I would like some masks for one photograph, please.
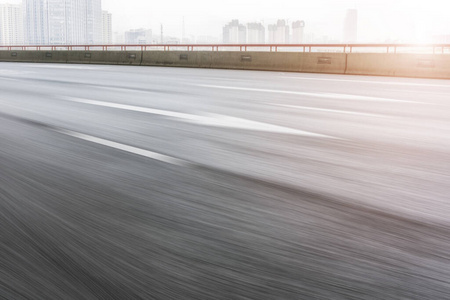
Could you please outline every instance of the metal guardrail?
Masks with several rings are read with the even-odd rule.
[[[399,52],[406,53],[442,53],[450,53],[450,44],[146,44],[126,45],[123,44],[119,45],[16,45],[4,46],[0,45],[0,50],[5,50],[9,51],[18,50],[31,51],[42,50],[59,51],[57,50],[70,51],[74,51],[78,50],[87,51],[110,51],[114,50],[127,51],[135,50],[144,51],[160,50],[167,51],[179,50],[184,51],[247,51],[276,52],[330,52],[345,53],[362,52],[366,53],[375,52],[395,53]]]

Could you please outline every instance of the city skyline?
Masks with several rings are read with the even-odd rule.
[[[233,0],[215,5],[213,9],[203,1],[193,0],[188,3],[177,0],[165,3],[151,3],[147,1],[130,0],[125,7],[121,2],[112,0],[103,0],[103,6],[110,11],[121,21],[114,24],[114,31],[123,31],[133,28],[147,28],[155,30],[163,23],[166,34],[181,37],[184,19],[186,35],[203,35],[220,36],[223,25],[233,19],[237,19],[244,24],[256,22],[266,25],[276,23],[278,19],[284,19],[288,21],[303,20],[309,25],[304,35],[314,35],[316,39],[342,40],[342,29],[347,9],[357,9],[359,18],[358,24],[359,40],[363,42],[384,42],[389,41],[430,42],[434,35],[450,34],[450,21],[446,15],[450,8],[450,3],[441,0],[417,1],[360,0],[360,1],[341,0],[337,6],[334,0],[318,0],[312,3],[293,1],[278,1],[275,6],[272,1],[241,1]]]
[[[446,8],[450,8],[450,4],[435,0],[431,0],[426,3],[418,1],[397,1],[392,3],[385,0],[376,1],[368,0],[358,2],[343,0],[339,6],[326,6],[331,2],[327,0],[321,0],[312,4],[296,3],[288,1],[282,1],[270,9],[268,1],[249,1],[241,2],[233,0],[226,5],[205,13],[200,7],[202,2],[194,0],[189,9],[181,2],[152,4],[147,1],[129,0],[126,6],[117,1],[102,0],[102,9],[107,11],[115,17],[111,29],[114,35],[123,34],[129,30],[141,28],[152,30],[157,37],[162,24],[166,36],[181,40],[184,35],[186,41],[194,42],[201,40],[207,41],[222,40],[223,26],[234,19],[238,19],[241,24],[260,23],[265,27],[265,41],[269,43],[268,26],[275,23],[279,20],[284,20],[290,25],[297,20],[303,20],[308,24],[302,33],[303,42],[316,43],[345,42],[343,27],[348,9],[357,9],[358,13],[358,42],[365,43],[402,42],[434,42],[448,39],[450,32],[450,21],[446,16]],[[0,4],[4,3],[21,4],[22,0],[0,0]],[[384,8],[389,2],[389,9]]]

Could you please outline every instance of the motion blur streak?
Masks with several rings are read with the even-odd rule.
[[[79,66],[71,69],[40,65],[1,63],[0,68],[0,299],[450,299],[450,175],[450,82],[441,80],[404,79],[241,71],[113,66]],[[268,124],[314,135],[297,135],[247,127],[237,122],[222,126],[210,126],[204,122],[189,122],[185,119],[124,109],[119,107],[139,107],[153,111],[176,112],[183,116],[223,116],[256,124]],[[91,103],[67,101],[67,96],[95,101]],[[291,93],[268,93],[263,90],[286,91]],[[207,88],[227,85],[235,89]],[[380,101],[376,99],[396,99],[405,101]],[[113,103],[109,107],[92,103]]]

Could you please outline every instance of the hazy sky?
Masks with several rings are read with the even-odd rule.
[[[358,38],[360,42],[370,41],[382,42],[389,38],[395,40],[399,38],[426,42],[428,37],[435,34],[450,34],[450,0],[429,0],[425,1],[409,0],[276,0],[230,0],[226,1],[182,0],[151,1],[147,0],[102,0],[103,9],[108,10],[113,14],[113,31],[122,31],[133,28],[151,28],[155,34],[159,34],[160,24],[164,24],[164,34],[180,37],[182,29],[182,20],[184,15],[186,34],[221,36],[223,25],[232,19],[238,18],[242,23],[257,21],[262,22],[266,25],[274,22],[278,19],[286,19],[290,21],[306,20],[306,33],[314,33],[316,37],[326,36],[339,39],[342,33],[343,21],[346,9],[351,8],[357,8],[359,13]],[[4,3],[20,3],[22,0],[0,0]]]

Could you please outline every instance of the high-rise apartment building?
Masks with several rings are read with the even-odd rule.
[[[223,43],[226,44],[243,44],[247,42],[247,29],[245,25],[239,24],[239,20],[232,20],[231,22],[223,27]]]
[[[0,4],[0,45],[20,45],[24,43],[23,34],[23,16],[22,9],[21,5],[5,4]]]
[[[102,11],[102,44],[112,44],[113,40],[112,29],[112,14],[107,11]]]
[[[247,26],[247,43],[252,44],[264,44],[265,42],[265,30],[264,26],[260,23],[248,23]]]
[[[103,39],[102,28],[102,11],[101,0],[83,0],[86,1],[86,40],[87,44],[101,44]],[[74,1],[84,1],[82,0],[71,0]],[[84,12],[79,12],[82,14]]]
[[[343,42],[346,43],[356,43],[357,41],[357,31],[358,11],[355,9],[348,9],[346,15],[344,22],[343,37]]]
[[[49,43],[48,39],[48,35],[47,0],[23,0],[24,20],[24,35],[25,43],[31,45],[41,45]]]
[[[102,23],[101,0],[24,0],[25,35],[25,39],[28,44],[50,44],[54,45],[69,44],[100,44],[102,41]]]
[[[278,19],[277,24],[271,25],[268,26],[269,36],[269,43],[272,44],[288,44],[289,42],[289,27],[284,20],[279,20]]]
[[[303,21],[296,21],[292,23],[292,37],[291,42],[294,44],[302,44],[304,40],[304,32],[305,22]]]

